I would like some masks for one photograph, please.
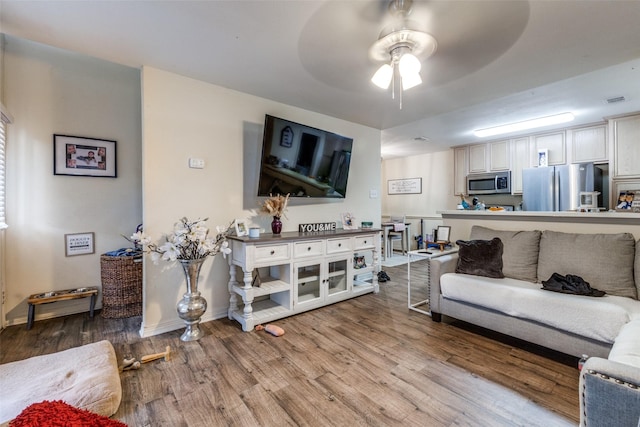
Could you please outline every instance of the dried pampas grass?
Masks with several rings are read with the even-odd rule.
[[[289,193],[285,196],[280,195],[272,196],[270,193],[270,197],[262,203],[260,210],[261,213],[267,214],[272,216],[281,217],[284,215],[286,217],[285,213],[289,199]]]

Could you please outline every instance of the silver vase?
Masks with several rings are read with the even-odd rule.
[[[178,316],[186,323],[186,328],[180,339],[183,341],[192,341],[197,340],[203,336],[203,332],[199,328],[200,319],[207,309],[207,303],[198,290],[198,282],[200,270],[207,257],[196,259],[180,259],[178,260],[182,266],[186,279],[187,291],[177,305]]]

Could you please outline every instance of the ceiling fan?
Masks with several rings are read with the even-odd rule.
[[[395,98],[397,80],[402,84],[398,91],[400,101],[400,109],[402,109],[402,92],[423,83],[420,74],[423,61],[435,53],[437,46],[437,41],[432,35],[419,29],[416,22],[408,19],[412,11],[413,0],[391,0],[388,7],[389,12],[392,17],[392,24],[384,28],[380,34],[378,40],[374,42],[369,51],[370,57],[376,61],[386,61],[376,72],[370,80],[377,86],[386,90],[392,84],[392,98]]]

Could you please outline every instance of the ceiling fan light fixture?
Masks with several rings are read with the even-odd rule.
[[[399,61],[399,72],[403,79],[406,77],[414,78],[417,75],[419,79],[419,73],[421,69],[421,64],[417,57],[411,53],[406,53],[402,55]]]
[[[434,37],[427,33],[416,28],[413,21],[407,19],[411,11],[413,0],[390,0],[389,10],[396,19],[401,21],[383,30],[378,39],[369,50],[370,58],[376,61],[386,61],[386,64],[379,68],[371,80],[374,84],[383,89],[387,89],[392,82],[392,98],[395,98],[395,88],[399,87],[400,108],[402,108],[402,92],[423,83],[419,73],[421,69],[421,62],[429,57],[436,51],[437,43]],[[395,78],[400,79],[397,84]]]
[[[423,82],[419,74],[417,72],[413,74],[407,74],[402,76],[402,88],[403,90],[407,90],[419,85]]]
[[[383,64],[375,73],[371,80],[374,84],[382,89],[388,89],[393,77],[393,67],[388,64]]]

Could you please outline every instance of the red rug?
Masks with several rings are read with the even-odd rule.
[[[79,427],[84,426],[107,427],[128,427],[124,423],[82,409],[76,408],[62,401],[45,401],[33,404],[24,409],[16,418],[9,423],[9,427]]]

